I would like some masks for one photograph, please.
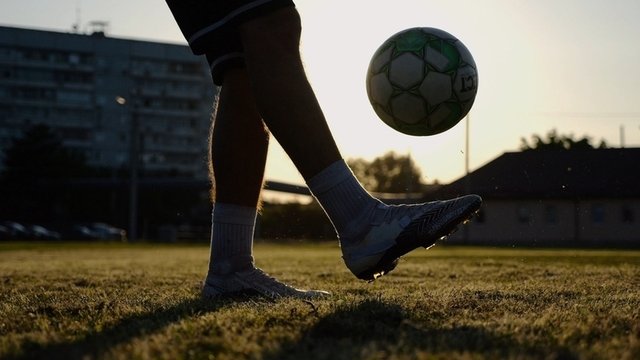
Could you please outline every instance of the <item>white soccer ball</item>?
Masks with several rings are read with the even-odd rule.
[[[395,34],[383,43],[374,54],[370,63],[366,79],[367,94],[376,114],[388,125],[396,130],[409,135],[422,136],[438,134],[451,128],[464,118],[471,108],[475,99],[478,83],[478,75],[475,62],[469,50],[454,36],[442,30],[431,28],[411,28]]]

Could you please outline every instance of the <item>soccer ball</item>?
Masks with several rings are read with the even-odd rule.
[[[376,114],[388,125],[396,130],[409,135],[420,136],[435,135],[451,128],[464,118],[471,108],[477,92],[478,76],[475,62],[469,50],[457,39],[445,31],[433,28],[412,28],[397,33],[384,42],[373,55],[366,77],[367,94]]]

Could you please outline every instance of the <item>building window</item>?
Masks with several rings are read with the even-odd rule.
[[[602,204],[594,204],[591,209],[591,213],[592,221],[593,223],[598,224],[604,223],[605,219],[605,212],[604,205]]]
[[[86,105],[90,104],[91,100],[91,94],[89,93],[77,91],[68,91],[60,90],[57,94],[57,102],[65,104],[79,104]]]
[[[621,212],[621,221],[624,223],[634,223],[635,221],[635,216],[634,212],[632,208],[626,205],[622,207]]]
[[[556,205],[547,205],[545,208],[545,221],[550,224],[557,224],[558,222],[558,210]]]
[[[80,64],[80,55],[74,53],[70,53],[68,57],[68,62],[73,65],[77,65]]]

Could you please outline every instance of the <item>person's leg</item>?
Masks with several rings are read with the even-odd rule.
[[[301,28],[300,17],[295,7],[287,7],[245,22],[240,27],[245,56],[245,61],[259,111],[268,127],[290,157],[329,216],[339,234],[343,232],[352,221],[372,211],[379,202],[370,196],[359,183],[344,162],[306,75],[302,62],[299,50]],[[332,168],[326,175],[317,177],[322,171]],[[326,191],[334,188],[337,184],[339,191]]]
[[[211,247],[209,268],[202,293],[206,297],[231,295],[239,293],[256,293],[275,298],[285,296],[313,298],[329,294],[321,291],[295,289],[269,276],[254,266],[252,253],[256,216],[262,184],[268,146],[269,135],[256,108],[244,68],[233,67],[225,72],[211,137],[211,173],[213,185],[212,194],[215,200],[212,218]]]
[[[214,204],[212,219],[211,250],[208,277],[225,274],[253,267],[252,248],[259,197],[263,182],[263,177],[269,140],[269,135],[255,106],[252,94],[247,81],[246,72],[239,68],[228,70],[224,78],[213,123],[210,144],[210,166],[212,185],[212,197]]]
[[[268,127],[306,180],[317,174],[323,169],[342,158],[337,147],[314,93],[307,79],[299,51],[301,29],[300,18],[295,7],[287,7],[248,21],[239,26],[244,49],[245,61],[259,110]]]
[[[209,64],[214,85],[221,86],[220,94],[211,133],[210,160],[213,205],[210,262],[202,293],[206,297],[228,296],[241,292],[256,293],[273,298],[285,296],[312,298],[328,295],[323,291],[295,289],[269,276],[253,265],[252,249],[256,218],[263,181],[269,134],[257,109],[244,66],[242,45],[236,24],[246,18],[251,18],[280,7],[292,5],[289,0],[269,0],[198,1],[166,0],[194,54],[205,55]]]
[[[435,202],[409,206],[387,206],[369,195],[362,187],[341,157],[317,100],[305,74],[299,51],[299,44],[301,28],[299,15],[295,7],[286,7],[245,21],[239,26],[245,57],[245,62],[258,109],[268,127],[298,168],[310,189],[333,223],[340,239],[346,265],[358,278],[371,280],[393,269],[399,257],[420,246],[429,247],[437,240],[448,235],[463,221],[467,219],[480,208],[481,200],[478,196],[469,196],[442,202]]]
[[[217,108],[214,118],[210,143],[211,153],[210,159],[212,183],[214,188],[212,196],[215,202],[227,203],[256,208],[259,204],[259,198],[263,183],[263,178],[269,141],[269,134],[255,105],[245,70],[241,68],[233,68],[226,72],[220,92]]]

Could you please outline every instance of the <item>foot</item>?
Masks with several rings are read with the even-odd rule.
[[[279,281],[257,268],[250,268],[252,269],[232,273],[228,275],[222,275],[208,276],[204,284],[202,292],[203,297],[207,298],[240,295],[259,295],[274,299],[285,297],[290,297],[304,299],[312,299],[325,297],[331,295],[327,292],[318,290],[303,290],[297,289]]]
[[[375,209],[374,220],[365,232],[353,237],[341,238],[341,245],[344,261],[348,268],[360,279],[371,281],[389,272],[395,268],[400,257],[419,247],[429,248],[434,245],[437,240],[445,238],[456,230],[458,225],[470,219],[480,208],[483,199],[476,195],[469,195],[446,201],[436,201],[422,204],[393,206],[381,204]]]

